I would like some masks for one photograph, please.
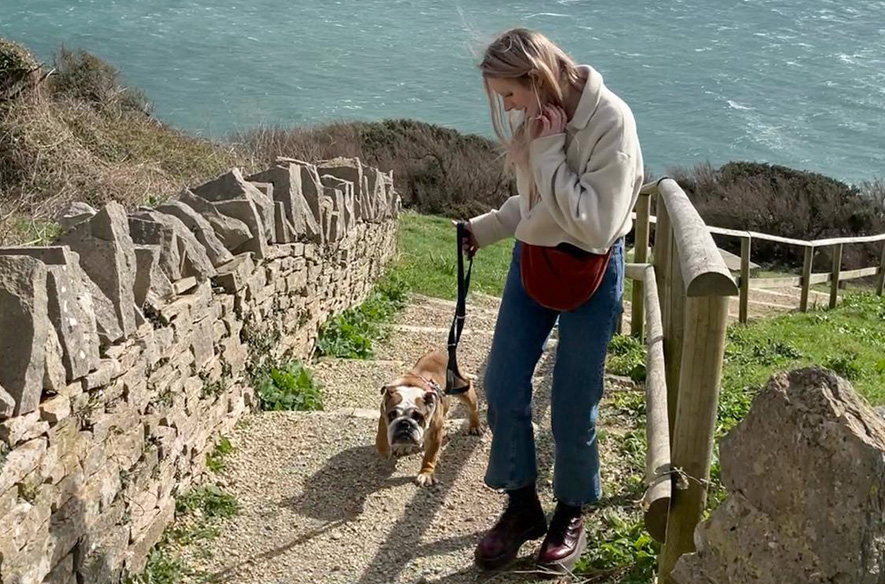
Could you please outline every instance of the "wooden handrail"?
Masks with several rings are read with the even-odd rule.
[[[738,294],[737,287],[718,249],[701,217],[679,185],[673,179],[664,179],[658,183],[658,192],[667,208],[677,249],[686,295],[690,297],[725,296],[733,296]]]

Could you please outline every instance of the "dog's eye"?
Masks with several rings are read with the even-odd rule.
[[[396,411],[392,411],[388,413],[388,421],[392,421],[396,419],[397,417],[397,413]]]
[[[413,419],[420,424],[424,422],[424,416],[419,412],[415,412],[411,415]]]

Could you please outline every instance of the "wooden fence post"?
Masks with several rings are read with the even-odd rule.
[[[877,295],[882,297],[883,293],[883,288],[885,288],[885,241],[882,245],[882,250],[878,274],[877,275]]]
[[[811,280],[815,248],[812,246],[807,246],[804,251],[804,260],[801,287],[800,310],[802,312],[807,312],[811,285]]]
[[[693,533],[702,516],[705,505],[716,422],[720,380],[725,345],[728,308],[728,296],[712,296],[706,297],[688,298],[686,302],[686,347],[682,354],[681,393],[677,408],[676,432],[672,439],[671,467],[687,479],[687,489],[674,491],[667,527],[666,543],[659,558],[659,573],[662,583],[670,583],[669,575],[681,555],[694,550]]]
[[[832,309],[837,306],[838,300],[839,277],[841,270],[843,244],[839,243],[834,246],[833,255],[833,259],[831,275],[831,288],[830,293],[829,308]]]
[[[639,264],[646,263],[648,258],[650,199],[651,195],[640,194],[636,207],[636,214],[634,252],[633,262]],[[631,335],[641,340],[643,335],[644,313],[644,301],[643,282],[635,279],[633,286],[631,312]]]
[[[748,321],[748,313],[749,295],[751,246],[752,240],[749,235],[741,239],[741,267],[740,286],[739,309],[739,322],[745,325]]]

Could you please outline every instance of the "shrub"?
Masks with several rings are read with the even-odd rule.
[[[114,108],[150,115],[152,107],[141,90],[131,89],[121,84],[119,80],[119,70],[109,63],[83,50],[73,51],[62,46],[55,58],[55,74],[50,77],[50,87],[56,96],[90,104],[99,109]]]
[[[707,224],[725,228],[756,231],[791,238],[808,240],[842,236],[853,236],[885,232],[885,187],[880,180],[859,186],[851,186],[821,174],[761,163],[745,162],[730,162],[717,169],[708,164],[700,164],[690,168],[673,168],[669,174],[683,187]],[[772,264],[802,265],[804,250],[798,247],[754,240],[752,254],[754,261]],[[850,245],[844,248],[843,267],[849,269],[874,265],[879,259],[881,244]],[[740,254],[740,242],[734,238],[717,238],[721,247]],[[827,265],[831,259],[831,249],[822,249],[816,256],[817,266]]]
[[[393,169],[394,184],[402,197],[404,205],[420,212],[458,218],[469,217],[499,206],[516,190],[512,180],[505,172],[503,160],[495,142],[480,136],[463,134],[451,129],[411,120],[387,120],[379,122],[336,123],[312,128],[290,129],[268,127],[237,135],[231,139],[249,156],[266,163],[272,162],[277,156],[284,155],[314,162],[339,156],[358,157],[365,163],[387,171]]]

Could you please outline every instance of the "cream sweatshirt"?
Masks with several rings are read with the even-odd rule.
[[[629,106],[604,85],[601,74],[589,66],[580,66],[587,80],[576,110],[563,133],[535,139],[530,146],[530,163],[541,199],[529,210],[528,176],[520,170],[516,171],[517,195],[510,198],[498,209],[472,219],[470,225],[479,246],[483,247],[510,236],[529,244],[552,247],[566,242],[593,253],[605,253],[617,239],[627,234],[632,228],[631,214],[643,182],[643,162],[634,118]]]

